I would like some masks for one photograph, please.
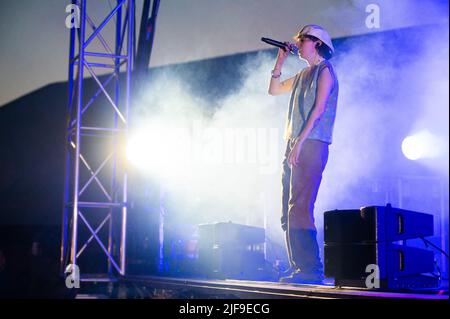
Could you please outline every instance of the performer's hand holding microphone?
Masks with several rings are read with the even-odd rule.
[[[281,75],[281,69],[285,60],[289,54],[298,54],[298,49],[296,45],[288,42],[282,42],[268,38],[262,38],[260,40],[268,44],[275,46],[279,48],[277,58],[276,64],[272,73],[272,77],[275,78],[279,78]]]
[[[288,56],[289,55],[289,51],[285,49],[279,48],[278,51],[277,60],[275,70],[279,66],[280,70],[284,62]]]
[[[278,47],[284,51],[295,55],[298,54],[298,47],[294,44],[287,42],[282,42],[268,38],[264,38],[264,37],[260,40],[270,45],[272,45]]]

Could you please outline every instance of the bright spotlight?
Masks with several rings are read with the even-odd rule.
[[[188,145],[183,137],[187,135],[171,127],[159,126],[149,124],[149,127],[137,131],[130,136],[126,149],[126,155],[128,160],[135,166],[139,168],[144,172],[155,173],[159,175],[168,175],[179,174],[186,161],[184,157],[187,153],[185,149]]]
[[[423,142],[415,136],[408,136],[403,140],[402,145],[402,150],[405,157],[411,160],[416,160],[422,157],[422,156],[424,152],[424,145],[420,142]]]
[[[422,131],[414,135],[409,136],[404,139],[402,143],[402,151],[406,158],[412,160],[416,160],[424,158],[434,158],[440,155],[441,151],[441,142],[439,138],[427,131]]]
[[[132,164],[136,166],[141,167],[152,161],[153,150],[149,147],[149,141],[147,138],[148,135],[144,133],[138,133],[130,139],[126,150],[127,158]]]
[[[158,127],[152,127],[150,128],[144,129],[137,132],[130,137],[127,147],[127,158],[135,165],[141,167],[152,167],[161,165],[165,163],[169,164],[172,157],[171,149],[170,147],[172,142],[168,135],[168,130]]]

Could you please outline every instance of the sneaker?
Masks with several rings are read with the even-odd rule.
[[[297,269],[291,266],[287,269],[283,271],[279,271],[279,278],[287,277],[291,275],[293,275],[291,274],[297,270]]]
[[[300,269],[295,269],[291,268],[288,270],[292,270],[289,273],[286,271],[283,277],[282,275],[279,279],[280,282],[289,282],[293,279],[295,275],[300,273]]]
[[[322,273],[303,273],[300,271],[296,271],[289,276],[280,278],[280,282],[287,283],[309,284],[312,285],[323,285],[324,283],[324,277]]]

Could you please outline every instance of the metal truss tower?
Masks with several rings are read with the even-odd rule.
[[[127,179],[126,159],[123,154],[123,147],[127,135],[131,97],[132,72],[135,47],[135,0],[116,0],[114,6],[108,1],[110,11],[97,26],[88,11],[94,0],[72,0],[72,6],[79,11],[79,26],[71,29],[70,34],[68,112],[66,138],[66,155],[64,204],[63,211],[61,248],[61,273],[70,265],[78,265],[82,280],[91,275],[104,275],[108,278],[113,278],[118,274],[124,276],[126,271]],[[101,34],[109,27],[115,36],[108,38]],[[86,86],[86,81],[95,82],[95,90]],[[96,243],[96,259],[92,258],[92,247]],[[99,76],[101,70],[112,70],[105,75]],[[99,253],[103,260],[98,260]]]

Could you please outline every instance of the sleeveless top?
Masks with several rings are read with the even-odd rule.
[[[323,69],[328,68],[334,81],[332,90],[326,104],[325,110],[319,120],[309,134],[308,139],[316,139],[331,144],[334,124],[335,120],[338,94],[339,89],[337,77],[332,65],[329,61],[325,60],[311,68],[306,68],[297,74],[295,78],[289,104],[286,122],[285,132],[284,136],[286,140],[297,137],[304,128],[314,106],[316,96],[318,76]]]

